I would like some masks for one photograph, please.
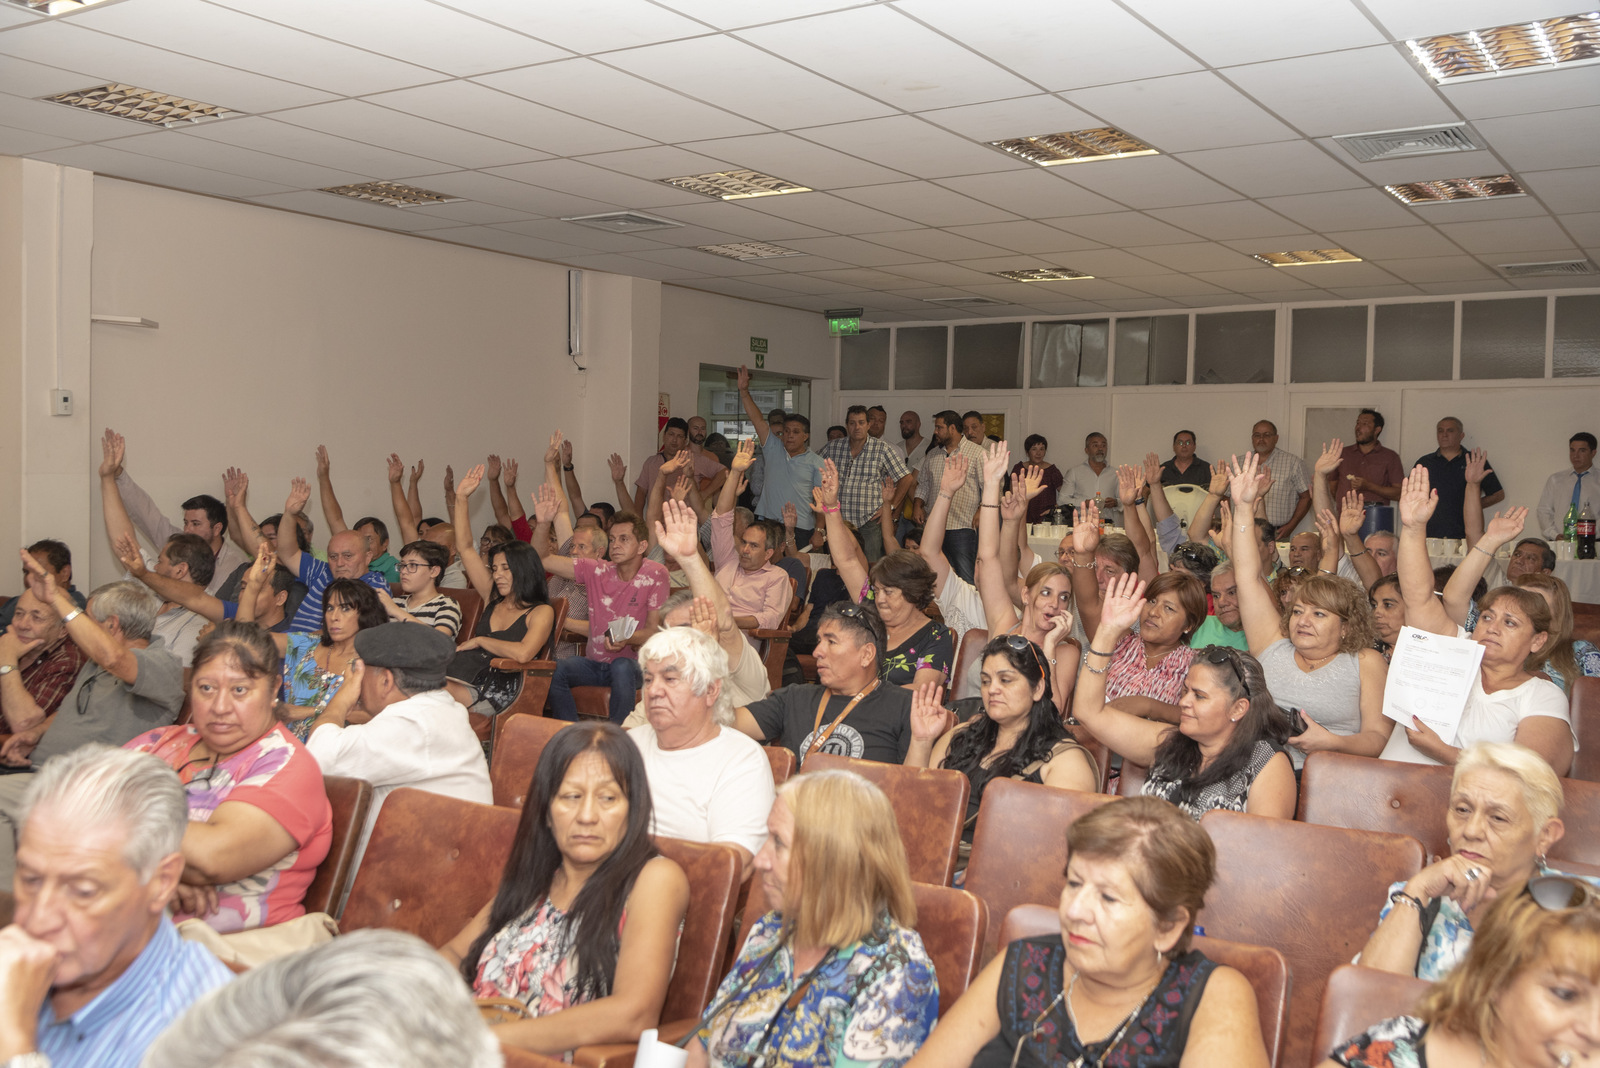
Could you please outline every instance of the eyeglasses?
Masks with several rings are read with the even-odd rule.
[[[1250,694],[1249,684],[1240,666],[1238,650],[1226,646],[1210,645],[1203,650],[1202,655],[1207,663],[1216,666],[1227,664],[1233,671],[1246,695]]]
[[[1193,545],[1186,544],[1176,547],[1171,556],[1182,561],[1187,565],[1199,570],[1211,570],[1215,564],[1214,557],[1208,561],[1207,557],[1211,555],[1208,551]]]
[[[1049,673],[1045,669],[1043,662],[1034,643],[1021,635],[1012,634],[1004,636],[1006,647],[1017,652],[1021,652],[1025,649],[1031,652],[1042,676],[1048,677]]]
[[[432,565],[420,562],[402,562],[396,566],[398,571],[408,573],[416,571],[429,569]]]
[[[1580,908],[1600,900],[1600,892],[1582,880],[1560,875],[1548,875],[1531,879],[1527,885],[1529,894],[1541,908],[1551,911]]]

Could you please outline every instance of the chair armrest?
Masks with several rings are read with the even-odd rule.
[[[511,672],[544,673],[553,673],[556,665],[554,660],[540,660],[520,661],[508,658],[492,658],[489,665],[496,669]]]
[[[632,1068],[637,1051],[637,1043],[614,1043],[579,1047],[573,1051],[573,1064],[579,1068]],[[696,1019],[686,1019],[660,1025],[657,1040],[673,1044],[699,1027],[700,1020]]]
[[[748,632],[752,638],[761,640],[784,639],[792,637],[794,629],[785,627],[773,629],[761,628]]]

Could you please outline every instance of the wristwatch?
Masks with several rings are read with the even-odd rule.
[[[36,1051],[31,1051],[8,1058],[0,1068],[50,1068],[51,1062],[46,1054]]]

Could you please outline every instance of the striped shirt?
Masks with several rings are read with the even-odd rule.
[[[182,940],[168,917],[160,917],[154,934],[131,965],[99,995],[67,1019],[57,1021],[48,998],[39,1013],[36,1049],[48,1057],[53,1068],[137,1068],[152,1041],[204,994],[232,980],[232,973],[203,945]]]
[[[289,631],[293,633],[319,633],[323,630],[324,596],[327,586],[335,579],[330,567],[326,562],[316,559],[311,553],[301,552],[298,579],[307,586],[307,592],[296,612]],[[388,583],[380,572],[370,569],[359,580],[376,589],[388,590]]]
[[[979,446],[963,436],[959,440],[957,454],[966,456],[968,461],[967,476],[961,487],[953,494],[947,515],[945,530],[969,529],[981,499],[982,470],[985,454]],[[929,451],[922,464],[916,496],[930,508],[940,493],[945,464],[950,455],[942,446]]]

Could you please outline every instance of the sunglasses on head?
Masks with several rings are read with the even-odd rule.
[[[1580,908],[1600,900],[1600,892],[1586,882],[1572,877],[1557,875],[1548,875],[1531,879],[1527,885],[1529,894],[1541,908],[1551,911]]]
[[[1007,648],[1020,653],[1025,649],[1032,654],[1038,666],[1042,676],[1047,676],[1043,662],[1034,643],[1020,635],[1012,634],[1003,637]]]
[[[1286,577],[1293,578],[1303,578],[1309,576],[1311,573],[1309,569],[1302,567],[1296,566],[1285,569],[1283,573]]]
[[[1210,645],[1201,652],[1206,663],[1216,666],[1227,664],[1232,670],[1247,696],[1250,692],[1249,685],[1240,666],[1238,651],[1230,647],[1215,645]]]

